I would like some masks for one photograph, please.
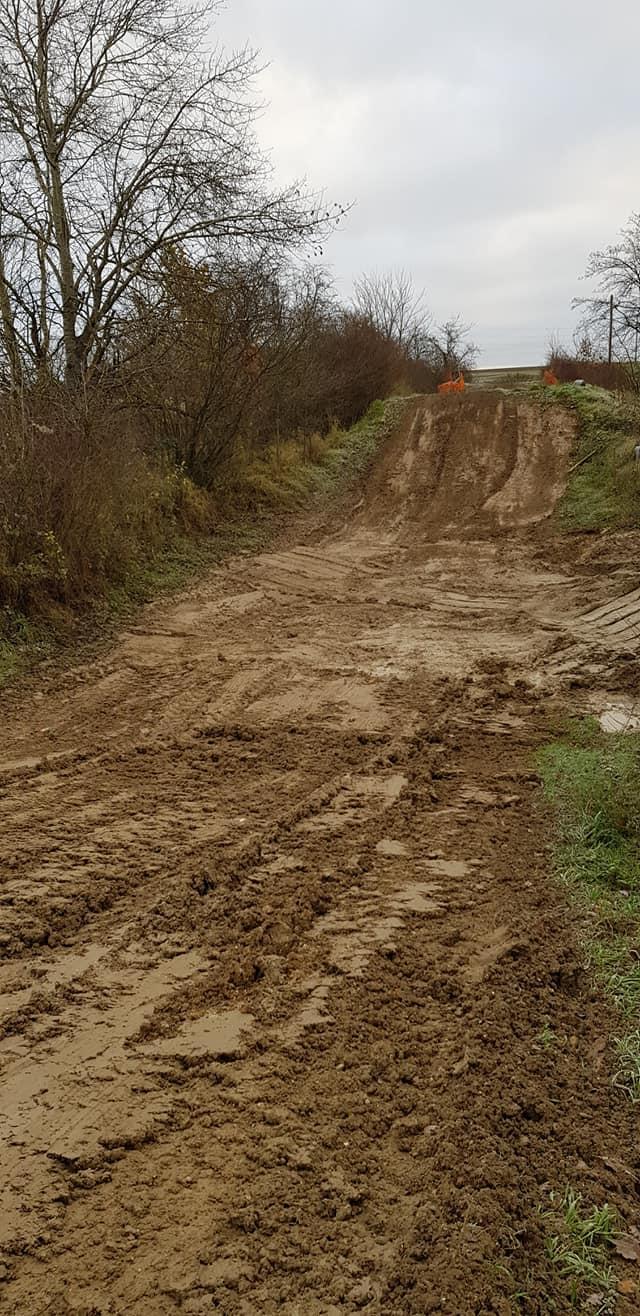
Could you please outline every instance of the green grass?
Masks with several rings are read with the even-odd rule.
[[[616,1275],[613,1265],[613,1248],[620,1233],[620,1222],[615,1210],[606,1203],[600,1206],[588,1205],[577,1190],[568,1185],[563,1192],[551,1192],[539,1212],[544,1238],[545,1268],[528,1266],[517,1285],[511,1264],[504,1264],[495,1269],[511,1283],[510,1301],[513,1312],[560,1313],[570,1309],[599,1316],[611,1316],[615,1313],[618,1288]],[[521,1244],[516,1238],[510,1245],[517,1255]]]
[[[617,1062],[618,1066],[614,1075],[613,1083],[625,1092],[629,1099],[635,1103],[640,1102],[640,1030],[636,1030],[616,1041]]]
[[[602,1316],[615,1310],[616,1279],[610,1261],[610,1248],[615,1238],[617,1222],[615,1212],[607,1204],[587,1210],[584,1205],[581,1194],[568,1187],[561,1199],[553,1196],[551,1210],[544,1214],[549,1226],[546,1244],[548,1258],[568,1283],[570,1299],[573,1305],[596,1312]]]
[[[372,404],[363,418],[347,431],[334,425],[326,435],[314,435],[267,446],[258,454],[241,455],[227,476],[224,487],[233,504],[241,508],[249,505],[265,512],[277,508],[306,505],[312,499],[329,496],[337,489],[361,476],[366,472],[383,440],[392,432],[410,401],[410,397],[394,397],[384,402],[378,401]]]
[[[604,389],[567,384],[551,389],[537,388],[531,391],[545,404],[560,403],[575,413],[578,425],[578,441],[573,462],[588,458],[580,467],[571,473],[565,495],[559,506],[558,514],[562,528],[570,532],[588,532],[606,529],[635,528],[640,527],[640,468],[634,460],[634,447],[640,440],[640,401],[632,394],[618,396]]]
[[[0,688],[26,673],[44,659],[77,659],[78,644],[85,651],[97,646],[152,598],[176,592],[211,567],[237,554],[260,552],[269,545],[295,509],[318,506],[340,493],[365,474],[383,441],[393,432],[410,400],[403,397],[373,403],[363,418],[347,431],[334,427],[327,434],[265,449],[262,457],[238,462],[237,469],[222,478],[218,495],[220,510],[211,534],[174,533],[162,547],[130,559],[118,582],[103,582],[99,590],[74,609],[46,602],[39,614],[29,618],[17,610],[0,609]]]
[[[620,1013],[624,1031],[616,1043],[618,1066],[614,1081],[635,1100],[640,1100],[640,733],[614,736],[605,735],[592,719],[570,723],[565,737],[543,749],[538,760],[545,793],[556,809],[558,828],[555,861],[558,876],[566,883],[585,913],[585,955],[590,969]]]

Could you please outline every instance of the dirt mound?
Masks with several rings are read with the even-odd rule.
[[[572,415],[561,407],[541,407],[526,400],[497,393],[421,398],[404,429],[391,442],[372,480],[360,517],[361,524],[411,528],[409,533],[435,539],[448,536],[489,535],[533,525],[549,516],[564,488],[567,466],[576,431]]]

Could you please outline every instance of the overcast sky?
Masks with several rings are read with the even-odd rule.
[[[472,323],[485,365],[540,363],[550,334],[556,330],[570,340],[573,322],[571,299],[586,289],[579,279],[590,250],[612,241],[630,213],[640,207],[640,0],[541,0],[526,4],[516,0],[323,0],[228,0],[214,27],[225,46],[254,45],[268,64],[258,88],[268,103],[258,129],[281,181],[303,176],[334,200],[355,202],[344,228],[329,241],[326,254],[345,297],[359,272],[401,266],[409,270],[439,319],[457,311]]]

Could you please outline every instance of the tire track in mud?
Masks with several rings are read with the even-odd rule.
[[[0,883],[0,1034],[2,1167],[0,1309],[49,1316],[153,1316],[220,1311],[226,1316],[334,1316],[363,1310],[377,1316],[510,1314],[512,1293],[526,1289],[531,1313],[573,1311],[568,1291],[546,1258],[538,1208],[569,1180],[589,1198],[614,1200],[628,1224],[638,1217],[637,1158],[629,1112],[607,1082],[606,1039],[611,1022],[581,970],[575,918],[548,879],[548,826],[537,801],[531,751],[548,736],[550,711],[584,671],[585,578],[553,544],[547,518],[559,493],[571,440],[565,415],[484,398],[421,402],[382,453],[361,507],[319,539],[232,564],[174,603],[152,606],[103,661],[71,674],[9,720],[0,777],[5,872]],[[595,679],[610,680],[611,649],[594,635],[586,648]],[[567,1043],[553,1052],[539,1042],[549,1019]],[[609,1167],[616,1156],[632,1167],[625,1187]],[[619,592],[603,575],[595,585],[602,600]]]
[[[600,1155],[615,1156],[629,1115],[611,1093],[597,1045],[603,1023],[598,1003],[581,998],[582,972],[566,910],[545,887],[545,850],[531,854],[526,800],[535,788],[527,759],[495,774],[490,735],[470,752],[451,745],[434,778],[419,737],[407,755],[405,789],[372,836],[364,889],[336,917],[319,912],[309,941],[320,960],[296,967],[291,982],[277,974],[257,1011],[251,994],[237,987],[222,1017],[244,1024],[219,1055],[203,1021],[203,1000],[191,999],[199,1027],[191,1032],[188,995],[168,1028],[141,1045],[159,1058],[174,1102],[174,1118],[161,1131],[104,1148],[97,1157],[62,1157],[62,1196],[69,1196],[62,1276],[72,1277],[85,1243],[87,1192],[96,1200],[97,1266],[74,1287],[80,1301],[164,1313],[187,1302],[189,1309],[206,1311],[212,1294],[227,1312],[294,1310],[303,1291],[303,1311],[393,1311],[444,1310],[501,1310],[495,1256],[522,1278],[521,1237],[535,1219],[541,1184],[551,1179],[558,1159],[589,1185]],[[581,1060],[551,1054],[538,1042],[541,1022],[561,1013]],[[178,1231],[151,1189],[156,1177],[192,1204]],[[529,864],[522,891],[513,890],[513,840]],[[398,906],[397,890],[406,890],[407,857],[411,858],[410,896]],[[152,1278],[159,1251],[164,1258],[160,1284]],[[442,848],[438,854],[426,849],[435,831]],[[425,879],[415,900],[416,865]],[[558,959],[558,922],[565,932]],[[462,819],[465,858],[459,857]]]
[[[293,832],[339,831],[355,820],[361,826],[375,809],[389,807],[404,784],[404,778],[387,767],[398,755],[398,744],[388,741],[372,756],[367,735],[358,740],[359,772],[342,773],[285,811],[257,835],[213,860],[202,844],[183,855],[180,876],[142,902],[138,891],[133,908],[111,909],[123,922],[110,927],[109,945],[94,944],[83,954],[64,957],[72,966],[55,971],[38,987],[5,994],[0,1000],[0,1026],[9,1046],[0,1119],[9,1142],[19,1129],[16,1155],[5,1157],[4,1167],[9,1187],[2,1197],[0,1244],[30,1237],[21,1218],[30,1199],[24,1176],[44,1199],[59,1187],[55,1174],[50,1185],[32,1162],[43,1159],[86,1168],[100,1162],[100,1146],[128,1146],[150,1139],[155,1126],[168,1120],[173,1104],[166,1089],[154,1082],[143,1047],[137,1057],[126,1049],[195,1014],[205,1031],[212,1004],[220,1006],[239,989],[260,981],[312,923],[316,911],[333,903],[308,876],[301,896],[299,889],[301,863],[292,858],[294,883],[287,882],[289,863],[282,860],[282,845]],[[200,733],[205,743],[254,745],[257,738],[245,729],[211,728]],[[265,923],[252,913],[265,881],[276,883]],[[87,1067],[93,1087],[109,1082],[108,1095],[86,1101]],[[213,1018],[208,1045],[213,1046],[218,1021]],[[44,1120],[39,1098],[44,1092],[49,1115]],[[21,1036],[17,1057],[12,1050],[15,1033]],[[76,1104],[75,1117],[66,1112]]]
[[[177,852],[182,871],[198,865],[213,852],[218,860],[230,847],[258,845],[267,819],[269,828],[285,826],[287,819],[312,806],[304,792],[307,785],[295,735],[270,736],[265,756],[264,738],[243,728],[213,728],[187,738],[134,745],[129,752],[77,758],[66,773],[44,773],[12,782],[3,799],[2,811],[12,824],[4,836],[14,852],[7,862],[18,875],[28,862],[31,872],[27,883],[19,876],[5,883],[0,899],[4,914],[2,946],[5,954],[20,954],[25,945],[55,945],[57,936],[80,930],[129,893],[139,903],[144,887],[169,883]],[[340,787],[326,782],[317,737],[309,774],[320,794]],[[339,744],[340,781],[350,757],[361,758],[362,744],[353,736]],[[230,783],[240,769],[246,773],[242,814],[234,806],[237,787]],[[285,808],[281,822],[273,819],[274,803],[299,795],[298,803]],[[337,759],[336,746],[331,739],[325,748],[329,761]],[[35,901],[38,909],[37,919],[30,921],[28,910]],[[65,897],[65,884],[71,880],[72,896]],[[18,930],[11,936],[12,918]],[[247,843],[247,829],[255,839]],[[112,779],[119,790],[110,790]]]

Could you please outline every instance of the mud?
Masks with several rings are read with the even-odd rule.
[[[574,440],[566,413],[492,395],[417,401],[383,452],[361,498],[267,554],[231,562],[184,596],[150,608],[101,660],[55,675],[7,712],[1,760],[0,1101],[1,1158],[0,1309],[13,1313],[160,1316],[217,1311],[229,1316],[326,1316],[364,1311],[384,1316],[573,1312],[569,1287],[547,1261],[541,1210],[569,1182],[591,1202],[612,1201],[629,1229],[637,1227],[640,1165],[632,1110],[609,1083],[609,1036],[616,1026],[582,968],[577,916],[550,877],[549,829],[533,768],[533,752],[551,735],[560,710],[627,709],[637,677],[637,582],[629,540],[560,539],[552,519]],[[628,1316],[638,1299],[621,1294],[616,1311]],[[562,1040],[552,1049],[540,1040],[546,1026]]]

